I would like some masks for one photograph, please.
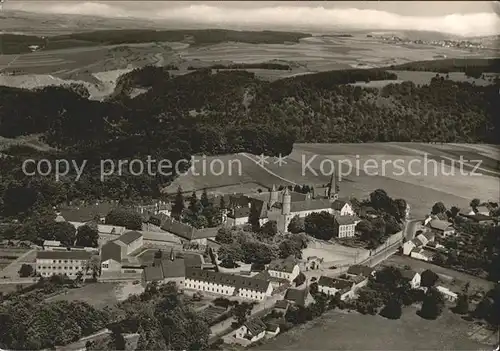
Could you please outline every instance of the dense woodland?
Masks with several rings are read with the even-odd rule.
[[[62,301],[48,302],[43,300],[67,289],[79,288],[74,281],[64,279],[60,276],[56,276],[42,280],[26,289],[22,289],[4,296],[0,295],[0,345],[1,349],[32,350],[48,349],[68,344],[106,328],[112,333],[101,339],[87,343],[86,348],[90,350],[123,350],[124,334],[131,333],[139,333],[137,350],[207,350],[210,331],[206,319],[192,310],[189,297],[179,295],[175,285],[168,284],[159,287],[155,284],[149,284],[141,295],[134,295],[128,299],[115,305],[99,309],[80,301]]]
[[[159,30],[137,29],[121,30],[104,30],[47,37],[42,37],[30,35],[8,34],[0,34],[0,40],[2,44],[3,54],[15,54],[28,53],[32,51],[28,46],[37,45],[42,50],[53,50],[78,47],[105,45],[114,45],[130,43],[169,42],[187,42],[193,45],[204,45],[228,42],[237,42],[255,44],[280,44],[290,42],[298,42],[300,38],[310,37],[310,34],[295,32],[261,31],[238,31],[222,29],[178,30]]]
[[[391,69],[416,71],[429,71],[441,73],[459,72],[463,72],[471,76],[481,76],[482,73],[500,73],[500,59],[496,58],[487,59],[473,58],[468,58],[464,59],[449,59],[411,62],[399,65],[395,65],[391,66]]]
[[[148,154],[154,159],[189,159],[194,154],[210,155],[243,152],[272,155],[290,154],[294,142],[362,142],[387,141],[459,142],[497,142],[500,105],[497,85],[482,87],[435,77],[429,85],[417,86],[410,82],[388,85],[381,89],[367,89],[347,84],[358,81],[396,79],[395,75],[381,69],[333,71],[279,80],[271,83],[257,79],[254,74],[245,71],[215,72],[205,69],[175,77],[170,76],[166,68],[147,67],[131,72],[120,79],[120,88],[114,96],[103,102],[87,100],[84,87],[48,87],[33,91],[0,86],[0,136],[13,138],[24,135],[40,134],[44,142],[52,147],[51,151],[36,151],[24,146],[15,146],[1,151],[11,157],[1,158],[0,209],[4,216],[25,216],[35,209],[73,199],[126,199],[160,197],[159,187],[170,182],[177,176],[131,176],[126,172],[121,176],[110,176],[104,182],[96,181],[101,159],[146,159]],[[77,183],[72,172],[58,183],[47,177],[25,177],[20,168],[26,157],[74,160],[80,164],[87,159],[86,171]],[[128,92],[137,87],[148,88],[146,92],[134,98],[129,97]]]

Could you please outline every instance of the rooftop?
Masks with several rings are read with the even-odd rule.
[[[268,267],[268,271],[269,270],[281,272],[292,273],[294,268],[297,264],[296,260],[295,260],[291,258],[287,258],[285,259],[279,259],[271,261]]]
[[[155,261],[154,265],[149,266],[144,269],[144,277],[146,281],[155,281],[172,278],[178,278],[185,277],[186,273],[186,261],[183,259],[177,259],[172,260],[168,259],[159,260]]]
[[[187,240],[193,240],[207,238],[215,237],[219,228],[211,228],[197,229],[187,224],[178,221],[172,218],[167,218],[162,221],[161,229]]]
[[[346,289],[352,287],[354,283],[352,281],[344,279],[340,279],[323,276],[322,275],[318,281],[318,286],[325,286],[330,288],[334,288],[340,290]]]
[[[443,231],[447,229],[453,225],[450,222],[442,220],[436,219],[434,219],[429,222],[430,227],[434,229],[442,230]]]
[[[326,211],[330,209],[332,205],[329,199],[307,199],[299,202],[291,202],[290,208],[292,213],[293,212],[298,212],[310,210],[314,210],[315,211],[320,210],[324,210]]]
[[[354,265],[349,267],[347,273],[353,275],[357,275],[366,277],[370,277],[372,275],[375,270],[374,268],[368,266],[362,265]]]
[[[258,317],[256,318],[252,318],[246,321],[244,324],[251,335],[255,336],[263,332],[264,331],[266,331],[267,327],[265,323],[259,318]]]
[[[52,240],[45,240],[43,243],[44,248],[46,246],[53,246],[57,247],[61,246],[61,242],[60,241]]]
[[[290,305],[289,301],[285,300],[280,300],[276,302],[275,307],[277,309],[282,309],[286,310],[289,306]]]
[[[73,251],[73,250],[65,251],[38,251],[36,255],[36,259],[59,259],[57,260],[63,259],[84,260],[88,260],[91,258],[92,254],[89,252],[82,250]]]
[[[299,289],[289,288],[286,292],[284,299],[290,301],[291,301],[299,305],[304,306],[308,293],[307,287],[306,289]]]
[[[346,200],[338,199],[334,201],[331,206],[334,210],[338,211],[342,210],[342,208],[349,202]]]
[[[120,241],[125,244],[128,245],[141,238],[142,236],[142,234],[136,231],[128,231],[120,236],[120,237],[116,239],[116,241]]]
[[[351,216],[348,215],[344,216],[337,216],[335,217],[335,221],[340,225],[351,225],[356,223],[356,218],[355,216]]]
[[[401,270],[402,277],[407,279],[412,280],[415,276],[418,273],[410,269],[404,269],[406,270]]]

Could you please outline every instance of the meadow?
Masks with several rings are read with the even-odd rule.
[[[483,350],[486,346],[470,337],[472,325],[446,309],[437,320],[431,321],[423,319],[416,314],[417,308],[410,307],[404,309],[400,320],[389,320],[379,316],[363,315],[354,312],[350,313],[335,310],[326,313],[319,318],[280,335],[262,345],[251,349],[255,350],[373,350]]]
[[[412,215],[417,218],[425,216],[435,202],[442,201],[449,207],[454,205],[466,209],[470,200],[477,197],[485,201],[489,199],[493,200],[499,192],[500,160],[500,147],[485,145],[479,146],[459,144],[389,143],[367,143],[365,144],[296,144],[291,154],[284,159],[286,164],[279,165],[276,158],[267,159],[264,168],[257,164],[258,157],[249,154],[227,155],[221,157],[226,165],[231,159],[234,165],[240,161],[242,174],[233,171],[230,175],[228,169],[222,174],[203,173],[200,164],[195,165],[194,171],[179,177],[163,191],[173,194],[180,185],[185,192],[206,188],[213,193],[226,193],[237,192],[238,184],[242,184],[240,192],[248,191],[246,184],[258,184],[262,190],[281,185],[309,184],[319,188],[328,183],[332,172],[331,166],[337,167],[337,179],[343,172],[340,182],[340,197],[366,198],[374,189],[385,189],[392,198],[405,198],[412,208]],[[473,167],[457,163],[461,154],[465,160],[481,160],[481,167],[472,173]],[[207,171],[211,163],[220,158],[216,157],[206,157]],[[231,186],[231,191],[223,191],[226,186]],[[349,172],[348,161],[354,166]],[[400,169],[396,165],[404,167]]]

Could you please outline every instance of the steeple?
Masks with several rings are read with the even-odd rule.
[[[282,214],[286,215],[291,213],[291,195],[289,191],[288,187],[286,187],[283,194],[282,213]]]
[[[333,200],[337,200],[338,198],[338,192],[339,188],[336,182],[335,172],[333,172],[331,176],[330,182],[328,188],[327,195],[328,199]]]
[[[279,194],[277,190],[276,189],[275,185],[273,183],[272,191],[271,189],[270,195],[269,206],[271,207],[276,203],[278,202],[279,198]]]

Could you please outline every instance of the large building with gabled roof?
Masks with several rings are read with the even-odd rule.
[[[229,296],[236,296],[257,301],[262,300],[272,295],[273,289],[271,282],[267,280],[225,273],[203,270],[198,268],[187,267],[184,285],[186,289],[191,289]]]
[[[103,272],[110,271],[120,271],[124,265],[127,266],[136,264],[135,258],[129,256],[143,246],[143,238],[142,234],[136,231],[127,231],[116,239],[109,241],[101,247],[100,255],[101,257],[101,268]]]

